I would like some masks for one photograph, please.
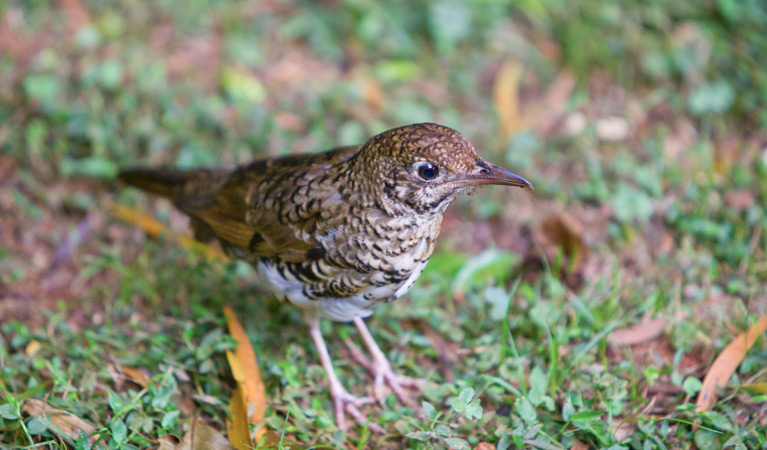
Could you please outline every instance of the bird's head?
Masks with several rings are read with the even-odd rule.
[[[405,212],[409,210],[422,215],[441,214],[460,192],[491,184],[533,188],[532,184],[521,176],[480,159],[470,142],[458,132],[450,128],[432,123],[423,123],[404,126],[386,131],[372,138],[364,145],[359,154],[368,179],[386,208]]]

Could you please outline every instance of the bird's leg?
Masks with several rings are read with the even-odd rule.
[[[369,397],[357,397],[349,393],[343,386],[337,377],[334,369],[324,340],[320,330],[318,318],[314,318],[309,321],[309,331],[327,375],[330,388],[330,393],[334,403],[335,415],[336,423],[339,429],[346,430],[345,413],[349,413],[361,426],[365,426],[368,422],[358,409],[359,406],[375,401]],[[380,426],[370,422],[370,429],[377,432],[383,432]]]
[[[374,396],[379,402],[383,402],[384,397],[383,386],[385,384],[389,386],[397,397],[403,404],[410,405],[410,402],[404,387],[422,388],[425,380],[402,376],[395,373],[392,369],[388,360],[379,347],[371,334],[362,318],[354,318],[354,323],[360,333],[363,340],[371,355],[372,361],[367,361],[363,358],[360,362],[368,368],[372,373],[374,377],[374,384],[373,388]]]

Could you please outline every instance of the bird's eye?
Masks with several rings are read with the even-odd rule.
[[[418,165],[418,176],[424,180],[433,180],[438,176],[439,172],[438,168],[429,162],[425,162]]]

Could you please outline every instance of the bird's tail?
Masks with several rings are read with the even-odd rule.
[[[195,202],[211,198],[218,192],[227,180],[232,172],[232,168],[221,168],[190,170],[183,170],[168,168],[132,168],[119,173],[118,178],[127,184],[143,190],[169,199],[178,204],[191,200]]]

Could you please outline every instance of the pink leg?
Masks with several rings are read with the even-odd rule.
[[[338,379],[334,369],[325,343],[319,327],[319,319],[314,319],[309,322],[309,331],[321,360],[329,381],[330,393],[334,403],[336,423],[339,429],[346,430],[345,412],[349,414],[362,426],[366,425],[368,421],[361,413],[357,407],[375,401],[369,397],[362,398],[354,396],[347,391]],[[383,433],[384,431],[381,427],[374,423],[369,424],[371,430]]]
[[[374,377],[374,396],[379,402],[383,402],[385,395],[383,389],[384,384],[388,385],[392,390],[400,401],[405,404],[411,404],[404,387],[422,388],[425,380],[406,377],[394,373],[388,360],[379,347],[367,327],[362,318],[355,318],[354,323],[358,330],[372,358],[372,361],[368,361],[358,353],[359,362],[367,367],[372,373]]]

